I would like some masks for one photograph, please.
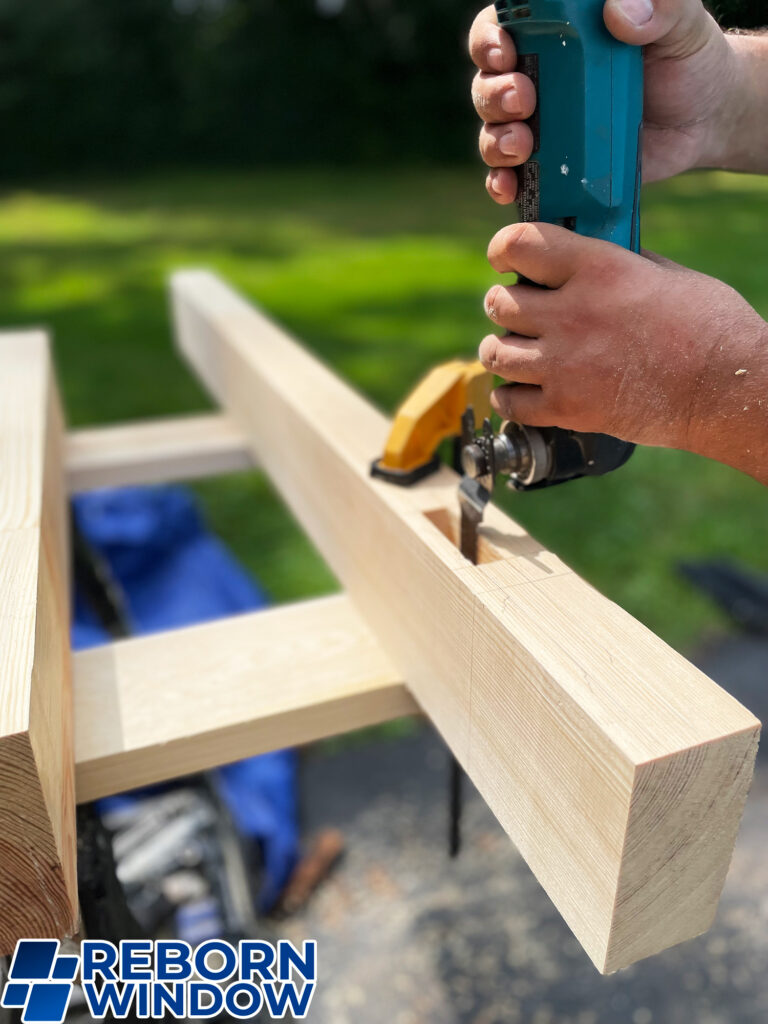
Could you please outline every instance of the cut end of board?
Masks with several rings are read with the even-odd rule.
[[[630,802],[625,843],[613,917],[606,948],[595,965],[606,975],[707,931],[713,923],[752,778],[761,728],[756,719],[754,728],[637,767]]]
[[[0,956],[11,956],[20,938],[54,938],[73,935],[77,927],[77,900],[74,876],[68,877],[67,858],[62,858],[54,838],[55,826],[49,813],[38,777],[38,772],[28,733],[4,737],[0,741],[0,863],[3,869],[0,884]]]

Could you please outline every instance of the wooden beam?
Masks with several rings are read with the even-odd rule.
[[[68,533],[62,465],[62,423],[46,336],[40,332],[0,334],[0,955],[10,954],[19,938],[71,935],[77,921],[77,901],[69,634]]]
[[[66,453],[67,482],[71,494],[102,488],[173,482],[253,469],[253,463],[244,437],[228,417],[220,414],[203,415],[172,418],[73,431],[67,436]]]
[[[203,770],[255,754],[301,744],[418,712],[417,706],[358,614],[345,596],[336,596],[157,635],[123,641],[74,655],[76,790],[78,803]]]
[[[706,930],[712,922],[752,774],[760,724],[748,711],[630,616],[595,591],[497,509],[489,511],[477,568],[465,562],[455,546],[457,476],[448,469],[408,491],[369,478],[369,462],[382,451],[390,426],[385,418],[263,315],[209,273],[176,274],[172,284],[178,346],[207,387],[250,440],[251,449],[340,580],[421,705],[436,724],[600,971],[610,972]]]

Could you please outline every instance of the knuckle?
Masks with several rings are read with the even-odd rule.
[[[620,285],[624,274],[624,269],[611,253],[609,256],[602,255],[592,261],[591,270],[597,287],[609,294],[613,293]]]
[[[605,244],[589,252],[589,259],[584,261],[584,269],[588,270],[593,283],[599,289],[606,289],[606,294],[620,294],[625,290],[629,278],[634,276],[637,266],[634,255],[616,246]]]

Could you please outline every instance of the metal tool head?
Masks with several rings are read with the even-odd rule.
[[[491,499],[495,474],[493,447],[493,430],[489,418],[484,420],[482,437],[477,437],[474,410],[469,406],[462,418],[462,466],[464,473],[459,489],[460,521],[460,548],[463,556],[477,565],[479,529],[487,506]]]

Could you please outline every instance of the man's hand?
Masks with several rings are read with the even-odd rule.
[[[585,238],[560,227],[541,224],[516,224],[501,230],[488,248],[491,265],[500,273],[515,272],[546,287],[496,285],[485,298],[489,318],[512,333],[484,338],[479,355],[486,368],[514,383],[500,387],[493,395],[494,408],[504,417],[533,426],[558,426],[585,432],[605,433],[638,443],[688,449],[728,463],[768,482],[768,325],[746,301],[727,285],[650,254],[642,257],[606,242]]]
[[[660,180],[696,166],[738,166],[730,159],[730,153],[742,143],[733,139],[734,131],[740,131],[743,108],[749,105],[747,80],[754,84],[754,75],[742,66],[739,37],[725,36],[699,0],[606,0],[604,15],[608,29],[621,41],[645,47],[644,181]],[[489,194],[501,205],[515,201],[518,180],[513,169],[531,157],[532,135],[525,123],[535,107],[535,92],[531,81],[515,71],[516,55],[511,37],[498,25],[494,6],[489,6],[476,18],[470,34],[470,53],[479,70],[473,85],[473,101],[484,124],[480,139],[481,154],[491,169],[487,182]],[[752,102],[764,119],[766,96],[755,95]]]

